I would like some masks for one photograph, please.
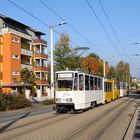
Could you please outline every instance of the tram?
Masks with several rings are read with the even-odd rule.
[[[57,71],[55,74],[55,82],[56,80],[55,93],[56,111],[57,113],[70,112],[74,112],[78,110],[84,110],[88,108],[92,108],[97,105],[100,104],[102,104],[110,102],[113,100],[118,98],[119,97],[126,96],[127,94],[127,84],[128,83],[124,82],[115,81],[115,79],[105,79],[105,78],[89,74],[86,73],[81,71],[70,71],[66,70],[68,71]]]
[[[117,99],[120,95],[120,82],[115,80],[114,81],[114,99]]]
[[[140,84],[137,84],[136,87],[136,92],[139,93],[140,93]]]
[[[125,82],[120,82],[120,97],[126,96],[128,94],[127,91],[128,93],[127,88],[127,83]]]
[[[93,107],[98,104],[104,103],[105,99],[104,101],[103,82],[103,78],[101,77],[96,76],[84,73],[85,72],[79,71],[60,71],[56,72],[56,87],[55,92],[56,110],[59,114],[60,113],[64,111],[70,111],[72,112],[76,110],[80,110],[85,109],[91,107]]]
[[[104,87],[105,101],[106,103],[111,101],[114,100],[114,80],[110,79],[112,80],[106,79],[104,81]]]

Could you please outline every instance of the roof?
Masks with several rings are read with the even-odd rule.
[[[14,24],[21,26],[24,28],[26,28],[38,34],[42,35],[46,35],[46,34],[35,29],[34,29],[31,27],[22,23],[11,18],[4,15],[0,14],[0,19],[1,17],[4,21]]]

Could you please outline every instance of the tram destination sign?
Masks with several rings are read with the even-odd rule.
[[[58,73],[58,78],[72,78],[73,74],[71,73]]]

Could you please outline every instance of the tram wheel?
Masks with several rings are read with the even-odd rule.
[[[91,106],[92,108],[96,106],[96,101],[92,102],[91,101]]]

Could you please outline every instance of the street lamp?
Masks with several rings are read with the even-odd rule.
[[[53,56],[53,31],[55,27],[60,26],[64,24],[67,24],[65,23],[67,22],[63,21],[57,25],[51,26],[50,27],[50,42],[51,56],[51,97],[49,98],[53,98],[54,96],[54,68],[53,61],[54,63]]]

